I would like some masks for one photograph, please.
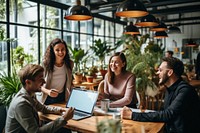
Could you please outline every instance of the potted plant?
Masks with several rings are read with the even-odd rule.
[[[94,40],[94,42],[92,46],[90,46],[90,47],[95,55],[98,59],[100,62],[100,68],[99,70],[103,77],[104,77],[104,76],[107,71],[103,69],[104,65],[104,60],[106,55],[107,55],[113,51],[122,44],[120,43],[116,43],[116,44],[113,48],[111,45],[107,45],[109,44],[105,41],[103,41],[100,39],[96,40]]]
[[[93,66],[89,68],[88,69],[86,74],[86,78],[87,82],[88,82],[92,83],[93,82],[93,78],[94,79],[98,76],[96,74],[98,71],[97,66]]]
[[[82,81],[83,75],[81,71],[81,64],[84,58],[87,54],[89,52],[85,52],[83,49],[79,48],[74,48],[74,49],[70,46],[68,46],[69,49],[71,53],[71,56],[74,61],[75,65],[74,74],[74,78],[76,83],[81,83]]]
[[[158,63],[163,54],[165,47],[164,48],[162,44],[157,44],[152,41],[150,41],[144,49],[143,52],[141,49],[142,45],[147,42],[146,41],[149,36],[148,34],[145,35],[140,37],[126,35],[122,36],[122,38],[124,41],[125,45],[125,49],[123,50],[126,56],[127,60],[127,69],[135,74],[137,78],[136,79],[136,89],[140,95],[141,103],[140,102],[141,105],[140,106],[145,108],[145,102],[144,102],[147,89],[148,88],[155,89],[157,88],[156,84],[157,84],[154,79],[156,78],[155,71],[156,73],[155,67]]]
[[[10,103],[12,99],[15,95],[21,88],[22,86],[18,77],[16,73],[15,72],[11,74],[5,74],[7,73],[0,74],[0,103],[4,104],[5,106],[9,106]]]
[[[121,133],[122,129],[122,125],[120,120],[116,119],[110,119],[109,118],[99,121],[97,119],[97,132],[100,133]]]

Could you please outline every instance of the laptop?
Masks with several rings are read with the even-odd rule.
[[[66,106],[67,108],[72,107],[76,108],[74,110],[74,114],[72,119],[74,120],[78,120],[86,118],[92,116],[94,107],[96,104],[97,99],[98,97],[98,93],[97,91],[85,90],[78,88],[73,88],[67,103]]]

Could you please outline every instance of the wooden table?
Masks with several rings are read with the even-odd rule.
[[[86,87],[86,89],[93,90],[95,90],[94,87],[99,85],[99,84],[101,80],[98,80],[92,83],[88,82],[77,83],[73,82],[73,85],[76,87],[83,87],[81,86]]]
[[[191,80],[190,79],[189,84],[195,87],[200,87],[200,80]]]
[[[162,133],[163,131],[164,123],[158,122],[140,122],[131,120],[127,120],[123,119],[122,122],[122,133],[143,133],[141,132],[149,133]],[[113,117],[111,116],[93,116],[91,117],[77,121],[73,120],[69,120],[66,126],[64,127],[71,129],[71,130],[86,133],[96,133],[97,131],[96,127],[97,121],[99,121],[107,119],[111,119]],[[49,114],[43,114],[39,113],[40,119],[48,121],[56,120],[55,119],[60,116],[59,115]],[[52,106],[58,106],[65,107],[65,105],[63,104],[55,104]]]

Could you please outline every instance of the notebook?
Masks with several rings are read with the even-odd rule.
[[[78,88],[73,88],[68,101],[66,105],[67,108],[72,107],[74,107],[75,108],[73,118],[71,119],[78,120],[82,119],[92,116],[94,107],[96,104],[97,99],[98,97],[98,93],[97,91],[85,90]]]

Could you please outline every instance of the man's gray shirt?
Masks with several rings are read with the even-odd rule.
[[[7,114],[7,118],[6,122],[5,131],[7,133],[27,133],[25,132],[32,133],[51,133],[56,132],[59,128],[63,127],[66,123],[66,122],[62,116],[58,117],[56,120],[49,122],[49,123],[42,126],[41,126],[38,115],[38,111],[39,111],[43,113],[49,113],[60,114],[60,108],[58,107],[54,107],[46,106],[37,101],[35,97],[35,94],[29,94],[23,87],[16,95],[13,99],[9,107]]]

